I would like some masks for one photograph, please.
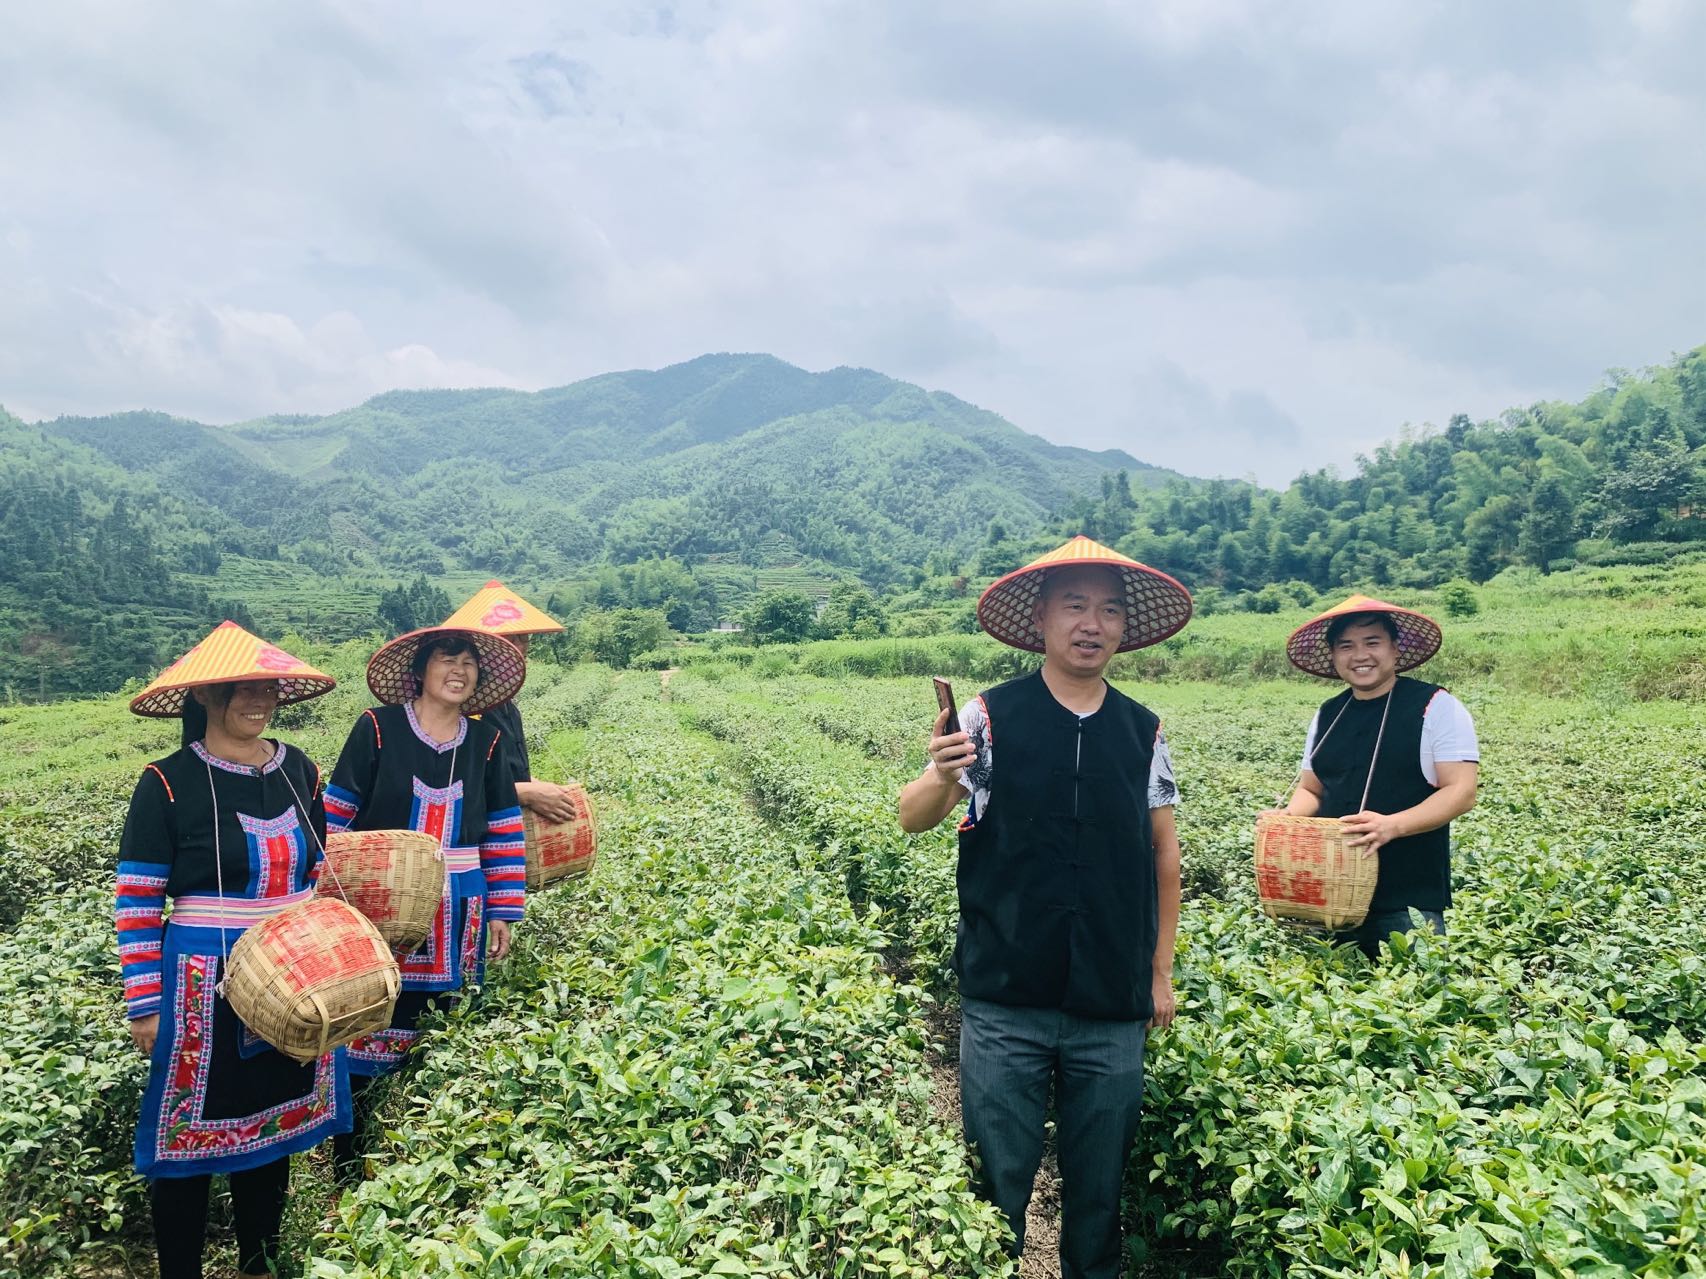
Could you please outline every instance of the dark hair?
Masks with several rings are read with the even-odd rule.
[[[466,652],[473,656],[477,670],[483,675],[479,649],[467,635],[452,633],[430,636],[419,644],[410,665],[410,672],[418,686],[424,686],[424,676],[427,665],[432,655],[437,651],[453,657]]]
[[[1344,615],[1333,620],[1326,629],[1325,640],[1328,650],[1332,649],[1347,629],[1357,626],[1377,624],[1383,627],[1395,645],[1399,643],[1400,635],[1398,626],[1392,614],[1384,611],[1369,611]]]
[[[208,730],[208,719],[206,707],[194,696],[195,689],[185,690],[182,714],[181,745],[186,747],[194,742],[204,740]],[[221,703],[228,702],[234,690],[233,683],[217,683],[200,686],[208,696]]]

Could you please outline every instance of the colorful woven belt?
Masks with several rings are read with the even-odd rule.
[[[313,888],[290,894],[263,898],[247,898],[198,895],[184,895],[173,899],[173,909],[167,922],[178,926],[236,930],[240,930],[259,922],[291,906],[311,900],[315,894]]]
[[[444,853],[446,874],[451,875],[480,869],[480,851],[478,847],[470,848],[445,848]]]

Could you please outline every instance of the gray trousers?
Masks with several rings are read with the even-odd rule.
[[[1019,1007],[963,998],[960,1049],[961,1098],[964,1132],[981,1160],[980,1194],[1004,1212],[1016,1237],[1015,1256],[1023,1247],[1027,1208],[1042,1155],[1049,1088],[1054,1083],[1062,1205],[1060,1257],[1062,1279],[1115,1279],[1121,1264],[1120,1202],[1125,1169],[1135,1138],[1142,1101],[1146,1024],[1083,1018],[1055,1010]]]

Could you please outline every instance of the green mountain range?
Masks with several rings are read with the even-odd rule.
[[[1104,479],[1123,471],[1140,489],[1182,479],[1125,454],[1056,446],[966,402],[859,368],[810,373],[766,355],[708,355],[664,370],[612,373],[551,390],[394,391],[328,417],[280,417],[217,427],[144,411],[28,425],[0,414],[0,454],[7,458],[0,545],[17,556],[0,574],[0,635],[28,692],[104,686],[131,663],[159,653],[216,612],[247,612],[269,629],[336,635],[373,622],[373,602],[385,584],[421,573],[452,588],[495,574],[522,584],[590,583],[596,566],[667,563],[695,574],[687,618],[706,626],[733,614],[759,590],[784,585],[822,594],[834,581],[858,579],[879,590],[901,584],[932,557],[946,567],[976,555],[992,525],[1020,537],[1037,534],[1067,501],[1097,495]],[[98,624],[113,657],[99,660],[84,651]],[[111,545],[129,547],[128,568],[113,568]]]
[[[1121,470],[1155,486],[1175,476],[1124,454],[1055,446],[969,404],[867,370],[842,368],[815,375],[765,355],[711,355],[658,371],[617,372],[537,394],[504,390],[391,392],[324,418],[275,418],[216,428],[150,413],[54,421],[43,428],[51,436],[74,442],[262,536],[245,549],[304,552],[320,567],[545,574],[596,562],[625,563],[659,554],[692,562],[711,555],[741,556],[778,534],[801,554],[881,580],[883,564],[913,565],[940,546],[968,552],[980,544],[990,519],[1021,529],[1035,528],[1068,498],[1094,491],[1102,475]]]
[[[1194,481],[1115,452],[1094,453],[1050,444],[964,402],[860,369],[811,374],[764,355],[711,355],[660,371],[611,374],[550,391],[396,391],[327,418],[285,417],[216,428],[148,412],[31,424],[0,414],[0,699],[113,689],[148,671],[227,615],[270,634],[336,639],[432,620],[489,575],[499,575],[567,619],[590,609],[650,608],[684,631],[742,618],[767,591],[838,597],[840,614],[901,613],[910,632],[969,628],[978,584],[1081,531],[1185,581],[1203,608],[1273,609],[1345,589],[1397,591],[1585,562],[1662,564],[1706,552],[1706,346],[1640,372],[1614,371],[1579,402],[1540,402],[1478,423],[1462,417],[1381,445],[1350,474],[1307,472],[1278,492],[1236,481]]]

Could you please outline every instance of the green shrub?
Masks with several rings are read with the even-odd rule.
[[[1480,610],[1475,591],[1470,583],[1460,580],[1456,580],[1445,584],[1439,588],[1439,596],[1449,617],[1462,618],[1476,615]]]
[[[5,1175],[0,1180],[0,1273],[38,1273],[51,1262],[70,1262],[92,1238],[145,1217],[142,1181],[131,1171],[132,1141],[147,1065],[131,1045],[123,1017],[110,890],[80,889],[39,905],[11,933],[0,935],[0,1147]]]

